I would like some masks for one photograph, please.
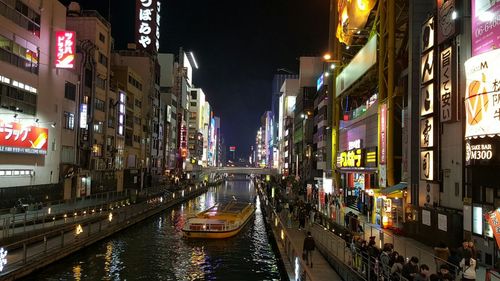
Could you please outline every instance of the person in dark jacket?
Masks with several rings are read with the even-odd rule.
[[[413,256],[408,263],[407,263],[403,266],[402,275],[402,276],[410,281],[413,281],[416,276],[419,272],[418,262],[419,262],[418,258],[414,256]]]
[[[306,263],[312,267],[313,267],[312,256],[313,256],[313,252],[315,249],[315,242],[313,237],[312,236],[310,231],[307,232],[307,236],[304,240],[303,247],[303,251]]]
[[[298,216],[299,222],[299,230],[304,229],[305,227],[306,215],[306,211],[304,207],[300,208]]]

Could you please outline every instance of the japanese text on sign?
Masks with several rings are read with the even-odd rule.
[[[48,129],[32,126],[26,126],[16,122],[6,122],[0,121],[0,152],[22,153],[33,154],[46,154],[48,145]]]
[[[452,67],[453,63],[452,59],[453,57],[452,46],[440,52],[440,79],[439,83],[440,87],[440,104],[441,122],[454,121],[455,109],[454,110],[455,98],[453,95],[453,90]]]
[[[500,67],[497,61],[500,54],[500,49],[485,53],[470,59],[465,62],[466,78],[466,95],[465,99],[466,123],[466,138],[500,135]]]
[[[355,150],[345,151],[340,153],[339,162],[339,167],[351,167],[355,168],[362,167],[363,163],[362,164],[363,158],[363,150],[361,149],[353,149]]]
[[[155,51],[158,51],[159,47],[160,29],[160,14],[161,4],[159,1],[147,0],[138,0],[137,21],[137,37],[138,35],[137,41],[144,49],[148,49],[155,45]]]
[[[71,31],[56,31],[56,60],[55,64],[56,68],[73,68],[75,60],[75,32]]]

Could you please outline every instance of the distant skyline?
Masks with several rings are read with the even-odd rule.
[[[236,156],[246,158],[250,152],[250,146],[254,145],[256,133],[263,113],[271,108],[272,79],[278,68],[285,68],[298,73],[298,57],[303,56],[319,56],[327,50],[328,42],[328,25],[329,1],[321,0],[256,0],[243,3],[229,0],[209,1],[182,0],[168,1],[162,0],[160,52],[178,54],[180,47],[195,54],[199,67],[193,74],[194,86],[203,88],[216,116],[221,117],[221,130],[227,146],[237,146]],[[111,14],[112,34],[115,40],[115,49],[125,49],[128,43],[134,42],[135,30],[135,0],[79,0],[82,9],[98,10],[105,19]],[[60,0],[65,5],[72,1]],[[109,13],[108,4],[112,5]]]

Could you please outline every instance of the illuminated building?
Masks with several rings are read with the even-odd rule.
[[[293,163],[293,124],[295,103],[299,88],[299,79],[286,79],[283,84],[280,90],[281,94],[279,99],[278,128],[279,163],[278,168],[280,172],[285,175],[288,175]]]
[[[82,10],[77,3],[71,3],[68,9],[67,28],[75,31],[78,44],[77,58],[75,68],[81,77],[78,85],[76,101],[80,110],[75,119],[79,125],[75,132],[77,140],[76,163],[78,170],[77,176],[76,197],[87,196],[96,193],[110,191],[123,190],[123,175],[120,170],[120,159],[117,148],[123,149],[123,135],[118,134],[117,117],[110,113],[117,109],[113,105],[118,102],[118,91],[110,91],[110,82],[111,66],[110,62],[112,42],[111,33],[111,24],[95,11]]]
[[[164,164],[165,174],[170,173],[175,167],[177,159],[176,156],[178,152],[177,125],[177,97],[174,93],[173,89],[174,85],[174,71],[175,67],[174,56],[173,54],[165,54],[159,53],[158,58],[161,72],[160,79],[160,102],[162,106],[160,109],[165,117],[164,136],[163,142],[164,144]]]
[[[144,181],[143,169],[146,159],[146,150],[143,141],[145,137],[143,130],[143,125],[146,124],[146,119],[143,113],[144,87],[144,82],[142,77],[132,68],[126,65],[120,65],[121,60],[121,56],[115,53],[112,57],[112,68],[117,86],[125,96],[125,117],[123,137],[124,143],[123,153],[124,185],[125,188],[132,188],[143,187]]]
[[[66,8],[58,2],[34,1],[27,3],[19,1],[10,1],[15,7],[4,3],[0,13],[0,39],[2,43],[0,49],[0,84],[1,90],[0,101],[0,193],[2,198],[1,207],[6,208],[12,207],[18,198],[30,195],[37,201],[72,198],[72,190],[71,179],[65,187],[59,184],[59,178],[66,176],[73,176],[75,158],[75,138],[73,132],[78,129],[75,115],[77,114],[75,90],[78,79],[74,65],[74,57],[73,48],[61,52],[56,46],[56,32],[67,31],[59,41],[72,47],[75,41],[66,25]],[[68,63],[64,65],[71,68],[56,68],[56,56]],[[69,98],[65,98],[66,82],[69,86],[66,92]],[[64,130],[66,122],[71,129]],[[63,161],[69,165],[60,166]]]

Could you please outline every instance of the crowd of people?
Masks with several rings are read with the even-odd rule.
[[[351,254],[351,267],[367,278],[367,280],[392,280],[425,281],[451,281],[456,280],[469,281],[476,280],[477,261],[476,260],[476,251],[473,243],[469,241],[464,241],[463,245],[459,248],[450,250],[442,243],[435,249],[436,253],[435,258],[436,268],[436,272],[431,272],[429,265],[424,263],[420,263],[418,257],[405,257],[395,251],[393,245],[389,243],[384,244],[383,249],[378,249],[374,236],[367,241],[360,237],[353,237],[349,246]]]

